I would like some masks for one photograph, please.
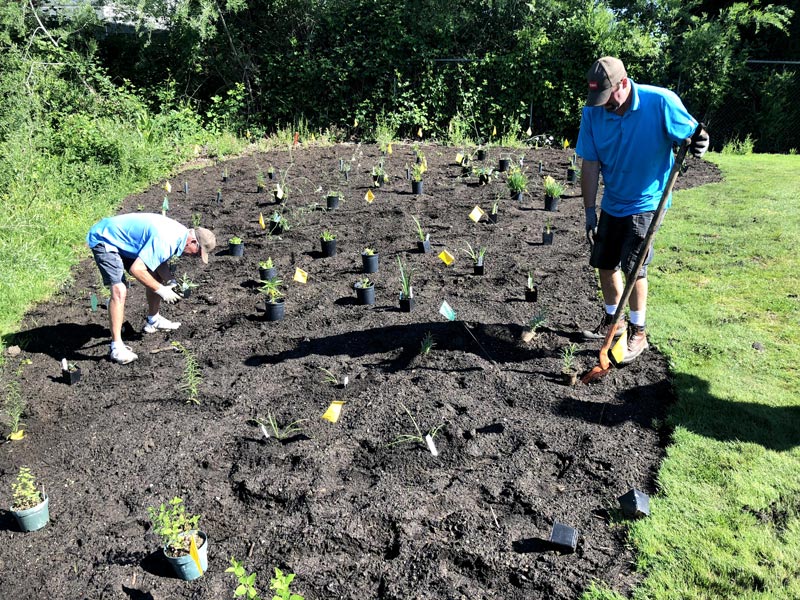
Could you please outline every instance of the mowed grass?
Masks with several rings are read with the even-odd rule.
[[[678,402],[671,408],[668,425],[674,434],[658,476],[658,494],[651,499],[651,516],[632,526],[631,536],[645,580],[632,596],[645,599],[800,599],[800,326],[800,157],[767,155],[712,155],[724,172],[725,182],[677,193],[656,241],[648,319],[651,341],[670,358]],[[614,597],[604,585],[585,594],[594,598]]]

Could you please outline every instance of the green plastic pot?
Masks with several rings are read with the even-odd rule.
[[[202,574],[198,568],[193,558],[188,554],[183,556],[173,557],[168,554],[166,548],[162,548],[165,557],[172,567],[177,577],[182,580],[189,581],[199,578]],[[207,535],[202,531],[193,531],[186,534],[187,535],[195,533],[203,540],[198,549],[198,555],[200,560],[200,564],[203,574],[207,569]]]
[[[35,507],[20,511],[10,510],[16,519],[21,531],[26,532],[35,531],[44,527],[49,521],[49,497],[43,493],[43,501]]]

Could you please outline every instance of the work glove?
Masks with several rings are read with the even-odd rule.
[[[586,238],[592,248],[594,244],[594,239],[597,232],[597,219],[596,210],[594,206],[590,207],[585,207],[585,218]]]
[[[178,301],[181,297],[171,288],[174,286],[167,285],[163,285],[155,291],[163,301],[169,304],[173,304]]]
[[[702,124],[700,124],[691,138],[689,149],[693,156],[697,158],[701,158],[709,148],[709,136]]]

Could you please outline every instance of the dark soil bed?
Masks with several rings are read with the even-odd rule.
[[[410,146],[397,144],[385,164],[391,180],[364,201],[380,151],[374,146],[341,145],[251,156],[228,162],[230,180],[221,183],[222,165],[187,171],[173,178],[169,215],[188,225],[195,214],[215,232],[220,246],[206,266],[187,256],[176,267],[200,285],[189,298],[161,312],[183,324],[175,333],[141,334],[146,307],[142,286],[133,284],[128,299],[126,340],[141,357],[129,366],[109,362],[106,310],[91,311],[90,294],[100,294],[95,264],[87,259],[74,270],[74,282],[28,314],[13,340],[23,351],[5,361],[4,382],[18,377],[27,403],[26,438],[0,448],[0,495],[8,506],[10,485],[20,465],[30,466],[50,495],[51,524],[37,533],[21,534],[7,513],[0,523],[0,595],[4,598],[230,598],[236,582],[225,570],[232,555],[256,572],[264,597],[275,566],[298,575],[293,587],[307,598],[573,599],[596,578],[627,594],[637,579],[616,498],[633,487],[651,493],[664,446],[653,421],[663,418],[671,396],[667,362],[655,349],[594,385],[569,387],[561,382],[562,349],[574,341],[581,372],[595,365],[600,344],[579,341],[577,331],[596,325],[600,308],[595,275],[589,265],[579,187],[569,187],[557,213],[545,212],[537,165],[564,182],[569,152],[529,149],[524,159],[531,181],[523,202],[511,202],[503,174],[484,187],[454,164],[455,149],[426,146],[425,195],[413,196],[405,168],[415,160]],[[145,509],[180,495],[209,536],[209,571],[190,584],[174,579],[163,562]],[[285,284],[286,320],[265,322],[263,296],[257,291],[258,261],[272,257]],[[361,250],[368,245],[380,253],[375,306],[356,305],[353,285],[361,275]],[[188,404],[181,383],[185,359],[169,346],[174,339],[192,351],[202,370],[199,405]],[[288,169],[286,207],[275,206],[271,191],[256,193],[256,171]],[[282,442],[266,439],[252,419],[272,414],[282,426],[302,418],[302,433]],[[410,314],[399,310],[398,256],[412,269],[416,305]],[[547,541],[555,521],[579,530],[576,552],[556,553]],[[424,433],[438,426],[436,458],[420,443],[390,445],[398,436],[415,432],[405,406]],[[160,211],[165,190],[157,186],[127,200],[123,211]],[[692,159],[679,188],[720,180],[715,166]],[[257,221],[283,209],[293,228],[280,236],[267,236]],[[485,276],[475,276],[463,247],[488,246]],[[82,367],[82,380],[72,387],[59,380],[62,356]],[[476,204],[487,210],[499,199],[499,223],[473,222],[467,216]],[[433,254],[418,253],[412,214],[431,235]],[[324,229],[337,234],[338,255],[322,259],[319,236]],[[531,343],[520,341],[530,318],[544,312],[546,323]],[[529,270],[540,286],[538,303],[524,302],[524,288]],[[341,189],[345,198],[337,210],[323,210],[327,189]],[[336,424],[320,418],[334,399],[346,401]],[[236,234],[245,240],[244,257],[229,256],[226,241]],[[553,246],[542,246],[542,228],[549,217],[556,233]],[[451,323],[438,314],[443,299],[458,313]],[[346,389],[326,382],[322,369],[350,382]],[[436,344],[426,357],[418,352],[428,331]],[[310,274],[306,285],[291,281],[297,266]],[[449,268],[436,255],[446,248],[457,258]],[[339,173],[340,159],[353,162],[348,182]],[[501,151],[491,149],[485,164],[496,165]]]

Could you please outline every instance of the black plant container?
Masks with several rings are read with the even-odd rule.
[[[578,532],[576,529],[558,522],[554,522],[549,541],[552,546],[557,550],[563,553],[573,553],[577,547]]]
[[[264,186],[260,184],[257,184],[256,191],[256,193],[263,193],[265,190]]]
[[[275,221],[269,220],[268,230],[270,235],[280,235],[284,230],[282,221]]]
[[[321,248],[323,257],[332,257],[336,255],[337,250],[336,243],[337,239],[327,240],[321,239]]]
[[[277,267],[265,268],[259,267],[259,277],[260,281],[267,281],[273,279],[277,277]]]
[[[422,253],[430,253],[431,251],[431,245],[429,240],[424,240],[426,241],[417,241],[417,246],[418,250]]]
[[[188,299],[192,294],[192,289],[193,288],[190,287],[183,289],[180,290],[182,298],[184,299]]]
[[[560,198],[556,196],[547,196],[546,194],[544,206],[545,210],[550,212],[554,212],[558,211],[559,202]]]
[[[75,367],[71,370],[62,370],[62,377],[67,384],[72,385],[76,384],[80,381],[82,372],[80,367]]]
[[[373,284],[367,287],[363,287],[359,281],[354,287],[355,287],[358,303],[358,304],[363,305],[375,305],[375,288]]]
[[[373,184],[377,187],[379,187],[385,184],[386,180],[386,176],[384,175],[373,175]]]
[[[423,184],[424,182],[422,180],[418,181],[413,181],[413,179],[411,183],[412,185],[412,194],[417,195],[419,195],[423,193]]]
[[[534,287],[533,289],[525,288],[525,302],[537,302],[538,298],[538,287]]]
[[[554,237],[554,232],[552,231],[549,232],[543,231],[542,236],[542,244],[545,245],[552,245]]]
[[[400,298],[399,303],[401,312],[411,312],[414,306],[415,300],[414,298]]]
[[[474,275],[478,275],[480,276],[484,275],[484,265],[483,261],[478,262],[480,263],[474,263],[473,266],[473,271]]]
[[[489,222],[495,224],[498,222],[498,213],[488,213],[487,217]]]
[[[499,159],[498,167],[498,171],[501,172],[505,172],[508,170],[510,163],[510,159]]]
[[[513,192],[512,190],[511,195],[511,199],[515,201],[522,201],[523,197],[523,192]]]
[[[484,149],[480,149],[476,151],[476,159],[482,161],[486,159],[486,150]]]
[[[237,244],[233,244],[229,243],[229,254],[235,257],[239,257],[243,256],[244,250],[244,242]]]
[[[285,315],[285,305],[284,298],[278,298],[274,301],[265,301],[265,317],[266,321],[279,321],[284,319]]]
[[[371,255],[363,254],[362,252],[362,273],[376,273],[378,270],[378,264],[379,256],[377,252]]]
[[[489,183],[490,181],[490,175],[485,173],[481,173],[479,176],[479,182],[481,185],[485,185]]]
[[[624,514],[630,518],[638,518],[644,516],[650,515],[649,504],[649,497],[641,491],[632,488],[629,492],[618,498],[619,502]]]
[[[338,208],[340,196],[336,195],[330,195],[326,197],[327,209],[332,210]]]
[[[571,167],[567,169],[567,182],[571,184],[573,184],[577,183],[577,169]]]

